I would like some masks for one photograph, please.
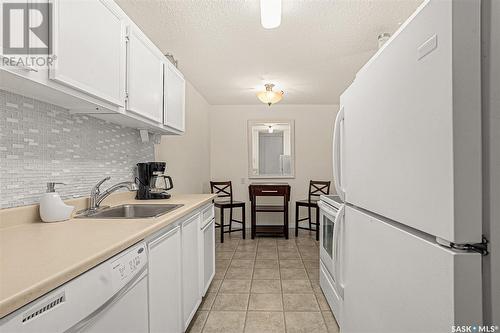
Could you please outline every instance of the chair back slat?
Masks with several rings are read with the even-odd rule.
[[[212,194],[216,194],[218,198],[230,198],[230,201],[232,204],[233,200],[232,183],[231,181],[217,182],[210,181],[211,192]]]
[[[325,195],[329,194],[331,182],[329,181],[315,181],[311,180],[310,182],[309,189],[309,194],[308,198],[309,202],[319,199],[320,195]]]

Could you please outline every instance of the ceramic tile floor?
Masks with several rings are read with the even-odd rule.
[[[285,332],[292,333],[339,332],[339,329],[319,285],[319,242],[315,241],[314,234],[307,231],[300,231],[299,237],[295,239],[293,230],[290,231],[290,239],[278,238],[260,238],[242,240],[240,232],[225,235],[225,242],[221,244],[219,238],[220,230],[216,229],[217,236],[216,245],[216,273],[213,281],[188,330],[192,333],[199,332],[210,333],[214,332],[235,333],[243,332],[250,333]]]

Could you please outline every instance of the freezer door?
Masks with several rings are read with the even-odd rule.
[[[428,332],[452,332],[452,325],[478,325],[482,323],[481,254],[453,251],[435,244],[431,238],[421,237],[352,207],[345,207],[345,227],[346,249],[343,322],[342,332]]]
[[[339,125],[343,131],[340,138],[342,161],[335,164],[341,166],[341,186],[347,202],[425,232],[456,243],[481,242],[481,115],[480,90],[480,1],[463,1],[439,0],[425,2],[416,13],[368,63],[358,74],[353,84],[341,97],[344,119]]]

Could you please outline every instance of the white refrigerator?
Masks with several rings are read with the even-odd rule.
[[[358,73],[353,83],[342,95],[334,133],[334,174],[336,190],[345,203],[342,239],[342,275],[344,294],[342,332],[453,332],[453,325],[482,325],[482,256],[481,249],[482,236],[481,159],[480,2],[464,0],[431,0],[424,2],[365,66]]]

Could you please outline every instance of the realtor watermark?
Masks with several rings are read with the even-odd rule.
[[[22,2],[2,2],[2,54],[1,65],[6,66],[29,67],[46,67],[52,65],[55,58],[52,54],[52,46],[50,42],[50,37],[52,32],[51,15],[52,3]]]
[[[451,327],[451,333],[490,333],[499,332],[499,326],[495,325],[455,325]]]

